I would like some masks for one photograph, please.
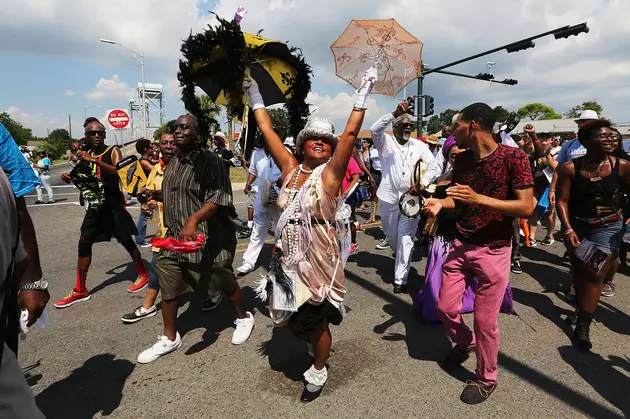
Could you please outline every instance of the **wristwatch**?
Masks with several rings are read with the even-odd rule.
[[[48,280],[42,277],[40,280],[34,282],[28,283],[22,283],[20,286],[20,291],[39,290],[46,290],[48,287]]]

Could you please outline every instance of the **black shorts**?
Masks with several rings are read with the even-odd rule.
[[[81,240],[94,243],[99,242],[107,242],[114,238],[121,242],[127,241],[138,234],[137,229],[132,217],[126,210],[122,201],[118,202],[110,198],[106,197],[103,206],[96,208],[89,208],[86,212],[81,228]]]
[[[316,305],[305,303],[299,308],[297,313],[293,314],[290,318],[287,326],[294,335],[304,340],[308,340],[315,331],[323,324],[330,324],[339,325],[343,319],[341,312],[331,303],[326,299],[322,304]]]

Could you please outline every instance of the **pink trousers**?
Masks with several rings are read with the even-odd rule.
[[[491,384],[496,382],[498,371],[498,358],[500,335],[498,324],[498,317],[501,305],[509,280],[511,257],[511,246],[495,249],[468,244],[455,240],[444,263],[442,280],[437,309],[451,339],[462,348],[475,349],[477,357],[476,377],[485,384]],[[467,283],[476,276],[479,284],[476,294],[474,308],[474,333],[466,326],[459,313]]]

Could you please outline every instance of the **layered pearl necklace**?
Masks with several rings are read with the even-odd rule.
[[[308,178],[304,183],[300,189],[296,189],[301,174],[311,175],[314,171],[304,169],[301,163],[295,173],[291,187],[288,191],[289,193],[288,218],[288,222],[286,226],[288,250],[286,248],[286,260],[288,264],[296,263],[299,261],[294,260],[299,251],[300,215],[301,200],[299,194],[300,190],[308,183]]]

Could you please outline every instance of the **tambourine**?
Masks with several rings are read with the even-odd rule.
[[[517,126],[521,119],[521,118],[516,112],[512,112],[507,119],[501,126],[500,131],[502,131],[506,133],[510,133]]]
[[[409,218],[414,218],[420,215],[421,210],[424,203],[424,197],[421,195],[412,195],[410,190],[403,194],[399,200],[399,208],[401,213]]]

